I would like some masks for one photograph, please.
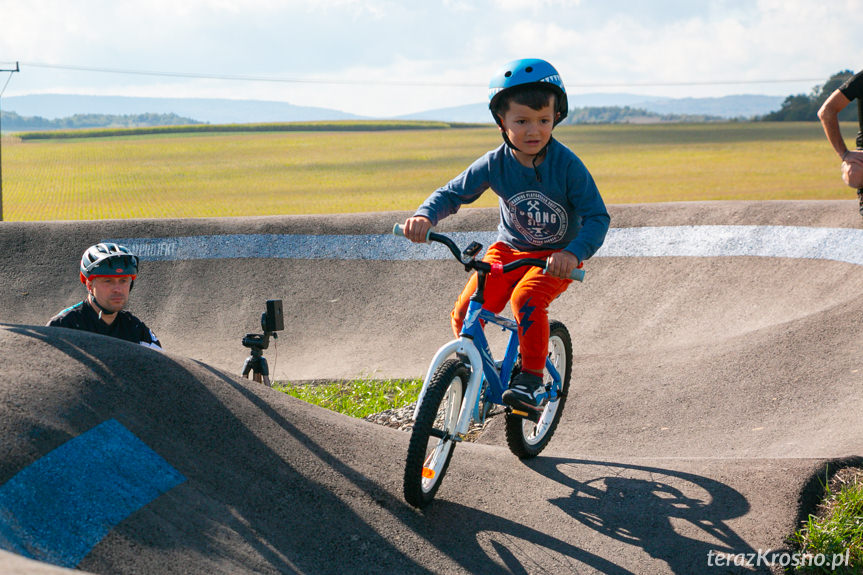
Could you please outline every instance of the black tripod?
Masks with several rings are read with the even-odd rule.
[[[251,350],[250,356],[245,361],[242,376],[248,378],[249,372],[253,373],[253,380],[271,386],[267,361],[263,356],[263,350],[268,349],[270,336],[277,338],[276,332],[284,329],[282,300],[268,300],[266,303],[267,311],[261,315],[261,327],[264,334],[249,333],[242,339],[242,344]]]
[[[263,356],[263,350],[268,348],[269,344],[269,336],[278,337],[274,332],[266,332],[263,334],[246,334],[242,341],[244,346],[250,348],[250,355],[245,361],[242,373],[242,376],[248,378],[251,371],[253,381],[260,382],[268,386],[271,386],[269,375],[269,370],[267,360]]]

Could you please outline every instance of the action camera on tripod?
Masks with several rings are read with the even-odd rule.
[[[269,371],[267,362],[263,355],[263,350],[268,348],[270,335],[275,339],[278,337],[276,332],[284,330],[283,305],[281,300],[267,300],[266,305],[266,310],[261,317],[261,328],[264,334],[252,333],[247,333],[242,340],[242,344],[251,350],[250,356],[245,361],[242,373],[243,377],[248,378],[250,371],[253,375],[252,379],[270,386]]]

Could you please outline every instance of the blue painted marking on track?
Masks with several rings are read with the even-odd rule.
[[[0,487],[0,548],[31,558],[63,567],[73,568],[120,522],[164,493],[183,482],[185,478],[162,458],[116,420],[108,420],[55,449],[21,471]]]
[[[863,265],[863,229],[789,226],[705,225],[626,228],[613,228],[609,230],[605,243],[594,257],[650,257],[673,256],[709,257],[718,256],[751,256],[824,259]],[[395,261],[447,259],[451,256],[446,248],[438,244],[416,244],[390,234],[364,235],[237,234],[157,238],[106,239],[125,245],[145,260],[160,261],[235,258],[373,260]],[[496,232],[458,232],[450,234],[460,246],[475,240],[487,246],[496,241]]]

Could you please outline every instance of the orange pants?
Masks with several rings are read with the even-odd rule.
[[[489,275],[486,281],[484,309],[499,314],[509,300],[514,315],[519,325],[518,333],[523,370],[542,375],[548,353],[549,325],[547,309],[553,300],[567,289],[572,280],[545,275],[542,269],[527,265],[504,274]],[[546,258],[557,250],[523,252],[515,250],[503,243],[497,242],[490,246],[483,261],[505,264],[521,258]],[[465,317],[470,298],[476,290],[477,283],[476,274],[473,274],[458,299],[451,314],[453,330],[457,338]]]

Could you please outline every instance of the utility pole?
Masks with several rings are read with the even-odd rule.
[[[2,199],[2,106],[0,106],[0,222],[3,222]],[[16,60],[14,69],[0,69],[0,72],[9,72],[9,77],[0,92],[0,99],[2,99],[2,95],[5,91],[12,76],[12,73],[19,72],[19,64]]]

